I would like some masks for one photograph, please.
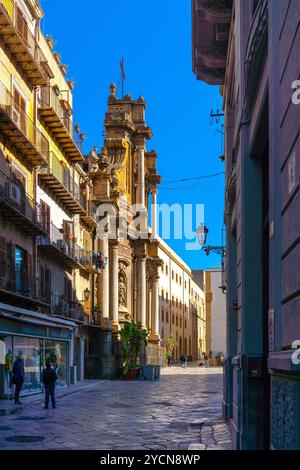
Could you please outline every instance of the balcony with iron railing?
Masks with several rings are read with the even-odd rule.
[[[28,81],[33,85],[44,85],[48,83],[49,79],[54,77],[48,64],[47,60],[38,43],[28,26],[27,22],[25,18],[17,4],[14,0],[0,0],[0,36],[8,51],[22,70]]]
[[[86,216],[86,212],[82,204],[80,190],[79,186],[70,175],[70,170],[62,165],[63,163],[52,150],[50,154],[48,166],[41,168],[38,175],[39,183],[47,187],[64,205],[69,211],[75,214],[81,214],[82,216]]]
[[[65,295],[56,293],[57,292],[52,292],[51,299],[52,314],[58,315],[77,320],[81,322],[86,322],[87,316],[85,311],[84,306],[81,301],[65,299]]]
[[[17,103],[12,95],[0,80],[0,132],[5,140],[5,145],[8,147],[12,147],[17,150],[22,157],[34,165],[45,165],[48,163],[49,151],[49,143],[27,114],[23,111]]]
[[[45,213],[41,206],[32,199],[19,184],[18,181],[9,177],[0,170],[0,213],[5,221],[11,223],[20,230],[28,235],[33,236],[43,235],[46,234],[45,217]]]
[[[47,128],[48,130],[53,136],[67,158],[74,162],[85,162],[84,158],[81,152],[80,144],[75,141],[73,135],[73,123],[71,118],[72,114],[72,110],[68,103],[68,100],[62,99],[61,92],[50,86],[45,86],[41,88],[38,110],[40,119]]]
[[[95,203],[92,201],[87,199],[87,197],[83,194],[81,194],[81,205],[85,211],[84,213],[80,215],[81,220],[90,228],[94,228],[97,227],[96,216],[97,211],[97,207]]]
[[[80,255],[83,249],[77,245],[71,238],[64,233],[63,229],[60,229],[51,222],[49,226],[49,231],[47,236],[39,237],[38,242],[38,247],[39,251],[47,256],[49,256],[64,265],[68,269],[79,269],[83,267],[80,263]]]
[[[0,253],[0,257],[2,260],[0,272],[0,288],[1,298],[7,297],[11,299],[14,298],[15,300],[19,299],[21,306],[26,306],[31,302],[44,304],[50,307],[51,301],[51,297],[46,293],[44,293],[41,285],[41,280],[36,278],[34,275],[30,275],[27,270],[16,267],[12,267],[4,262],[3,261],[5,258]]]

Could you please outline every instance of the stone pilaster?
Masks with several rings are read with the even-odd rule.
[[[151,222],[152,234],[152,236],[155,240],[157,237],[157,194],[158,192],[156,187],[155,187],[151,189],[152,201],[151,211],[152,215]]]
[[[150,336],[149,341],[153,343],[159,343],[160,339],[159,330],[159,277],[158,275],[154,275],[152,283],[152,307],[151,328],[151,332]]]
[[[108,319],[109,321],[109,245],[108,238],[109,237],[105,236],[100,240],[100,244],[101,250],[103,254],[107,259],[107,264],[101,275],[101,293],[102,319]]]
[[[143,327],[146,328],[146,256],[142,256],[138,258],[138,267],[139,265],[138,274],[138,320],[141,322]]]
[[[119,245],[115,244],[111,246],[111,268],[110,266],[111,272],[111,302],[110,309],[113,331],[119,332],[119,279],[118,256],[118,246]]]

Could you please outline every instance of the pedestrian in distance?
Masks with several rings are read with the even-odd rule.
[[[45,404],[44,409],[48,409],[49,405],[49,399],[51,395],[51,399],[52,409],[56,408],[55,395],[55,386],[57,378],[57,376],[56,371],[52,368],[49,360],[47,360],[45,366],[46,364],[46,368],[43,370],[42,379],[44,385],[45,393]]]
[[[180,357],[181,367],[184,368],[185,362],[185,356],[183,355]]]
[[[168,354],[167,357],[167,361],[168,367],[171,367],[172,363],[172,354]]]
[[[19,353],[13,365],[12,374],[12,382],[15,386],[15,404],[22,404],[19,399],[20,394],[21,392],[25,377],[24,360],[21,350]]]
[[[209,367],[208,356],[206,353],[203,353],[203,357],[205,368],[208,368]]]
[[[184,356],[184,368],[187,368],[188,364],[188,357],[186,356]]]

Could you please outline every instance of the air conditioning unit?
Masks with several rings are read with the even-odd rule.
[[[5,183],[5,192],[6,198],[13,202],[15,204],[19,206],[23,205],[22,204],[22,189],[14,183],[11,181]]]
[[[12,110],[12,119],[16,125],[20,128],[21,128],[21,117],[20,113],[17,109],[13,107]]]

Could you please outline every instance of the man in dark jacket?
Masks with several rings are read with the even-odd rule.
[[[42,380],[44,385],[45,391],[45,404],[44,409],[48,409],[49,403],[49,396],[51,396],[51,398],[52,408],[56,408],[55,399],[55,384],[57,379],[57,375],[54,369],[51,368],[51,365],[49,360],[47,361],[46,362],[46,367],[43,371]]]
[[[23,383],[24,383],[25,376],[25,372],[23,358],[21,351],[19,354],[15,362],[14,363],[12,373],[12,383],[15,384],[15,404],[21,404],[19,398]]]

